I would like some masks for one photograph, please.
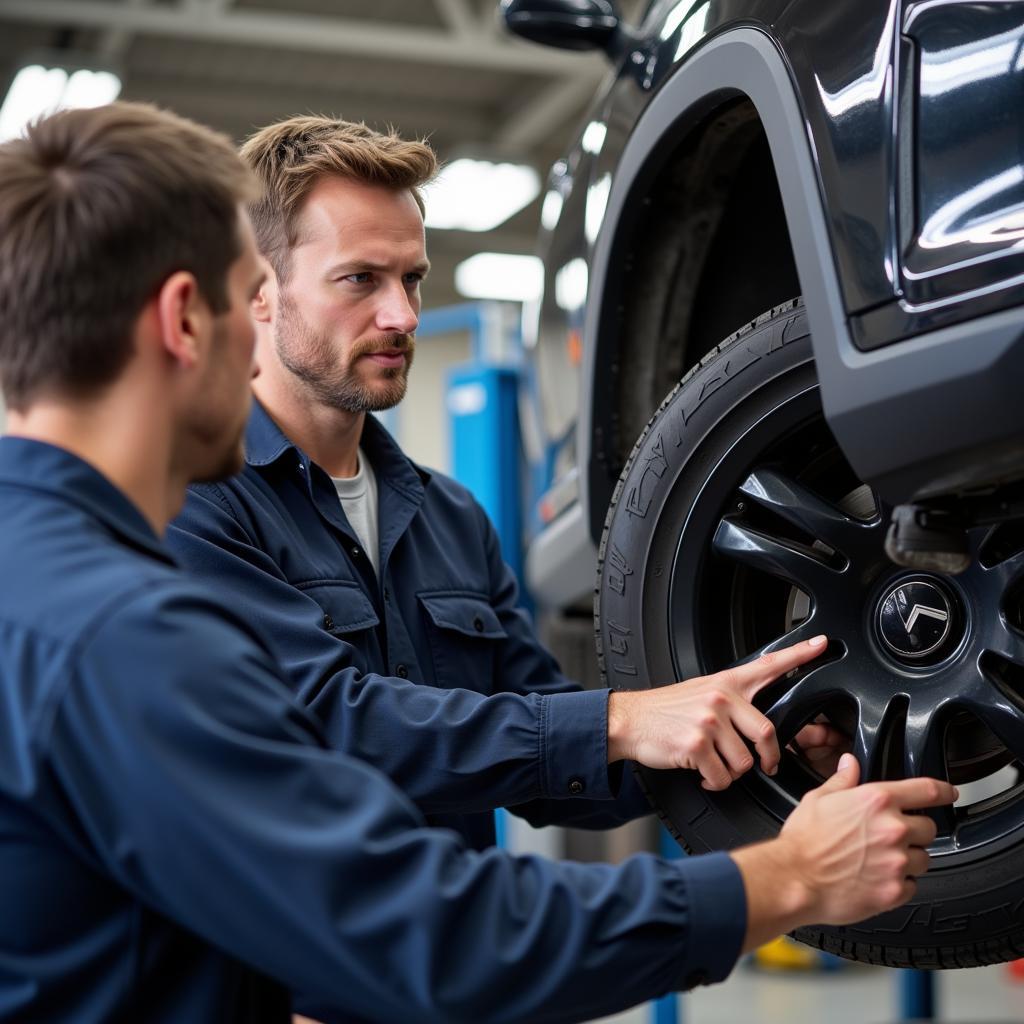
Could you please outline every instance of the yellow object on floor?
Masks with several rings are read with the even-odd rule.
[[[753,962],[757,967],[772,970],[821,970],[823,966],[821,953],[784,935],[780,937],[757,948],[753,954]]]

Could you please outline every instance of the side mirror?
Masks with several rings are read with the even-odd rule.
[[[598,49],[610,52],[615,50],[622,24],[615,0],[501,0],[500,11],[509,31],[533,42],[558,48],[581,51]]]

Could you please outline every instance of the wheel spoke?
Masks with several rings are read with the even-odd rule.
[[[890,695],[873,699],[863,693],[857,696],[857,724],[853,738],[853,753],[860,765],[862,782],[880,781],[893,776],[893,770],[891,748],[898,738],[897,733],[904,727],[906,704],[905,700]],[[895,774],[900,774],[900,768],[896,766]]]
[[[809,639],[822,632],[826,632],[825,628],[819,624],[821,618],[816,608],[810,616],[782,635],[764,645],[737,663],[744,664],[754,661],[766,654],[773,653]]]
[[[906,720],[904,756],[904,775],[908,778],[925,776],[948,781],[948,764],[946,754],[946,729],[948,721],[947,708],[944,704],[926,703],[922,701],[912,701]],[[936,823],[940,835],[950,835],[955,832],[957,825],[956,811],[952,805],[931,809],[927,813]]]
[[[773,722],[780,747],[788,745],[803,725],[812,720],[831,701],[846,694],[846,689],[843,683],[844,674],[841,668],[844,658],[804,670],[798,670],[795,676],[779,681],[777,685],[787,685],[785,692],[775,698],[764,714]]]
[[[776,539],[742,525],[735,520],[723,519],[716,532],[712,547],[719,554],[791,582],[820,600],[837,588],[843,579],[842,572],[829,566],[808,549]],[[835,598],[842,600],[838,593]]]
[[[984,569],[984,573],[991,578],[997,579],[999,591],[1004,591],[1024,575],[1024,550],[1021,550],[998,562]]]
[[[1024,700],[989,669],[981,667],[981,676],[975,686],[969,687],[960,699],[961,705],[984,723],[1018,760],[1024,759]]]
[[[945,721],[940,721],[935,708],[930,705],[919,708],[915,704],[907,716],[905,732],[904,773],[907,777],[926,776],[943,779],[947,779],[947,765],[945,753]]]
[[[988,623],[984,624],[986,635],[980,638],[980,645],[983,649],[998,655],[1005,660],[1018,665],[1024,666],[1024,635],[1020,631],[1009,625],[998,615],[994,615]]]
[[[864,522],[850,516],[790,477],[770,467],[761,467],[753,472],[740,487],[741,492],[763,507],[768,509],[817,539],[827,542],[832,547],[847,555],[867,539],[878,526],[878,522]]]

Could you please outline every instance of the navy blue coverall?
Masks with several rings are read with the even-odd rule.
[[[735,864],[724,853],[672,862],[640,854],[617,868],[469,850],[456,832],[429,828],[416,806],[373,766],[338,751],[317,717],[294,698],[255,623],[181,570],[131,501],[93,468],[65,450],[10,436],[0,443],[0,1019],[45,1022],[287,1022],[290,991],[300,991],[342,1021],[556,1021],[599,1016],[672,988],[725,977],[737,956],[746,926],[743,883]],[[535,767],[511,772],[504,784],[510,802],[524,802],[540,790]],[[452,699],[471,718],[484,697],[460,690]],[[515,726],[541,740],[544,712]],[[434,689],[398,681],[393,688],[438,695]],[[528,703],[541,709],[552,697],[536,696]]]
[[[261,634],[281,663],[296,695],[320,719],[333,746],[377,766],[417,803],[431,824],[454,828],[477,850],[494,844],[493,808],[505,805],[537,826],[550,823],[601,828],[620,824],[651,810],[631,772],[607,765],[607,691],[587,692],[566,678],[536,638],[529,618],[518,605],[518,584],[504,561],[492,523],[466,488],[447,477],[415,466],[373,416],[367,416],[361,443],[376,472],[379,496],[380,582],[344,514],[331,479],[283,434],[260,404],[255,402],[246,434],[246,468],[230,481],[192,486],[184,510],[168,530],[168,544],[184,567],[224,589],[225,598]],[[489,702],[467,699],[466,690],[493,697]],[[450,698],[439,701],[438,689],[452,690]],[[403,679],[426,685],[410,691]]]

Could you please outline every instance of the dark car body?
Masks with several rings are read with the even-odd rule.
[[[579,46],[601,12],[614,68],[574,146],[550,173],[540,249],[546,264],[545,293],[526,334],[536,373],[536,415],[547,443],[548,487],[538,504],[528,566],[529,583],[543,603],[566,606],[591,588],[594,550],[616,481],[640,430],[670,387],[722,338],[773,305],[803,294],[827,422],[857,473],[892,504],[967,492],[1024,478],[1024,307],[1024,3],[953,0],[704,0],[655,0],[637,26],[625,27],[607,0],[550,6],[576,10]],[[504,0],[505,21],[520,34],[539,36],[530,21],[545,4]],[[559,26],[560,45],[573,46],[573,27]]]

